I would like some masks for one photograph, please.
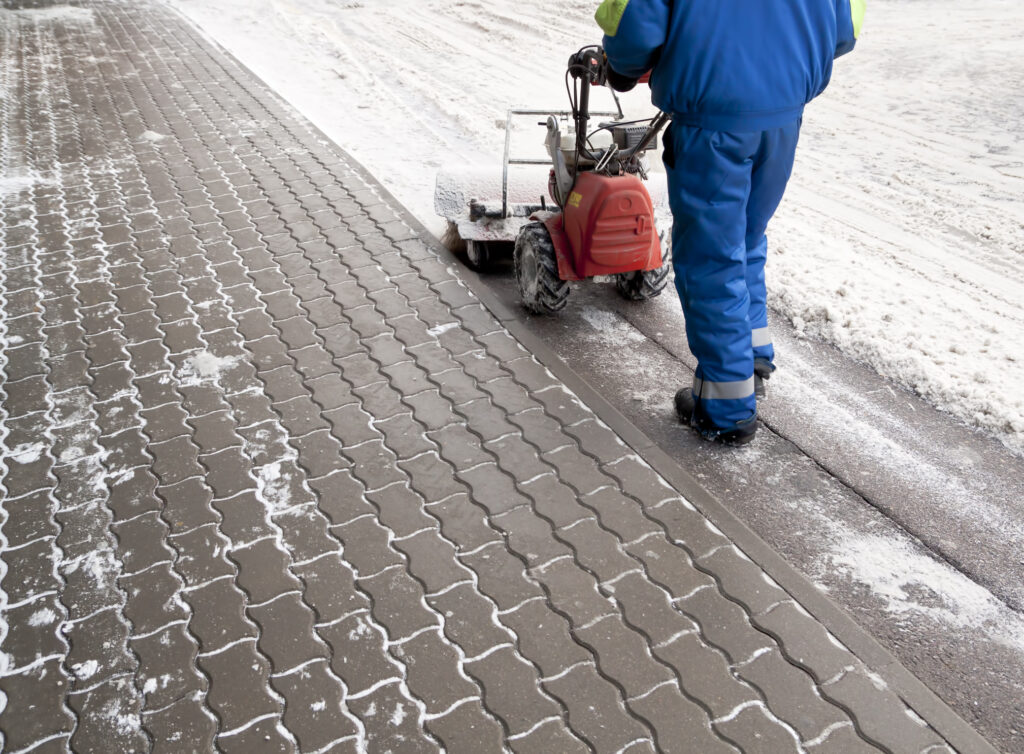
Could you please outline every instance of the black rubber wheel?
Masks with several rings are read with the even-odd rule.
[[[671,265],[671,241],[663,233],[661,238],[663,265],[652,270],[623,273],[617,275],[615,280],[617,290],[622,297],[628,300],[639,301],[647,300],[660,295],[666,286]]]
[[[468,266],[472,269],[478,271],[485,271],[491,268],[493,263],[493,256],[490,244],[484,241],[474,240],[465,240],[465,255]]]
[[[533,312],[543,314],[554,314],[563,309],[566,305],[570,289],[569,283],[559,278],[556,253],[548,231],[542,222],[533,222],[526,225],[521,229],[516,241],[514,255],[514,264],[515,274],[522,300],[526,308]]]

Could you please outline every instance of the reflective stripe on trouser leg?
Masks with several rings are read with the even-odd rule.
[[[774,359],[774,351],[767,329],[766,285],[764,272],[768,246],[765,231],[782,198],[791,173],[802,121],[797,120],[790,124],[764,132],[753,163],[750,192],[746,211],[747,283],[750,300],[749,318],[752,331],[752,343],[755,359],[762,359],[772,363]]]
[[[696,375],[706,393],[695,391],[697,416],[720,430],[731,430],[757,413],[753,384],[753,354],[746,273],[746,210],[753,159],[760,143],[760,134],[730,134],[673,124],[665,137],[665,161],[668,174],[669,196],[674,218],[673,235],[673,260],[676,284],[685,316],[688,344],[698,363]],[[730,397],[710,398],[707,392],[712,385],[749,384],[749,389],[728,390]]]
[[[734,382],[711,382],[694,377],[693,392],[701,401],[714,400],[742,400],[754,393],[755,385],[753,376],[746,380]]]
[[[773,344],[768,327],[753,328],[751,334],[751,339],[755,363],[762,360],[772,365],[774,358],[774,351]]]
[[[767,294],[764,271],[767,254],[767,238],[762,234],[760,242],[747,248],[747,262],[746,279],[750,303],[748,313],[751,329],[751,338],[754,358],[767,360],[770,364],[774,358],[774,350],[767,326]]]

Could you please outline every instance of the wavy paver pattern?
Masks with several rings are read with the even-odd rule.
[[[951,750],[940,735],[714,526],[511,336],[355,164],[237,64],[161,4],[105,1],[70,5],[6,1],[0,5],[0,551],[0,729],[6,751],[363,751],[542,752]]]

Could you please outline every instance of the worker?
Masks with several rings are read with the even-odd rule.
[[[766,228],[782,197],[791,172],[805,105],[827,88],[835,58],[853,49],[863,21],[866,0],[716,0],[710,3],[681,0],[604,0],[596,14],[609,64],[608,79],[613,87],[626,91],[649,70],[653,104],[673,117],[664,137],[664,159],[674,223],[672,235],[675,281],[683,308],[688,344],[698,363],[693,384],[682,389],[674,397],[678,416],[707,439],[733,445],[750,442],[756,433],[756,399],[774,368],[774,351],[768,331],[764,269],[767,251]]]

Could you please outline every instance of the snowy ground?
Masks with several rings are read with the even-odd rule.
[[[1024,56],[1019,54],[1024,17],[1016,0],[928,1],[872,0],[864,36],[856,53],[839,61],[832,88],[808,109],[794,181],[773,227],[769,274],[772,306],[802,332],[825,339],[965,421],[990,431],[1017,453],[1024,452],[1024,370],[1020,354],[1024,320],[1024,91],[1011,83],[1024,79]],[[440,229],[432,204],[435,172],[444,164],[493,164],[502,147],[503,130],[495,126],[510,106],[565,107],[562,73],[568,53],[598,39],[593,0],[565,0],[555,13],[541,0],[378,0],[372,3],[349,0],[171,0],[359,159],[429,226]]]

